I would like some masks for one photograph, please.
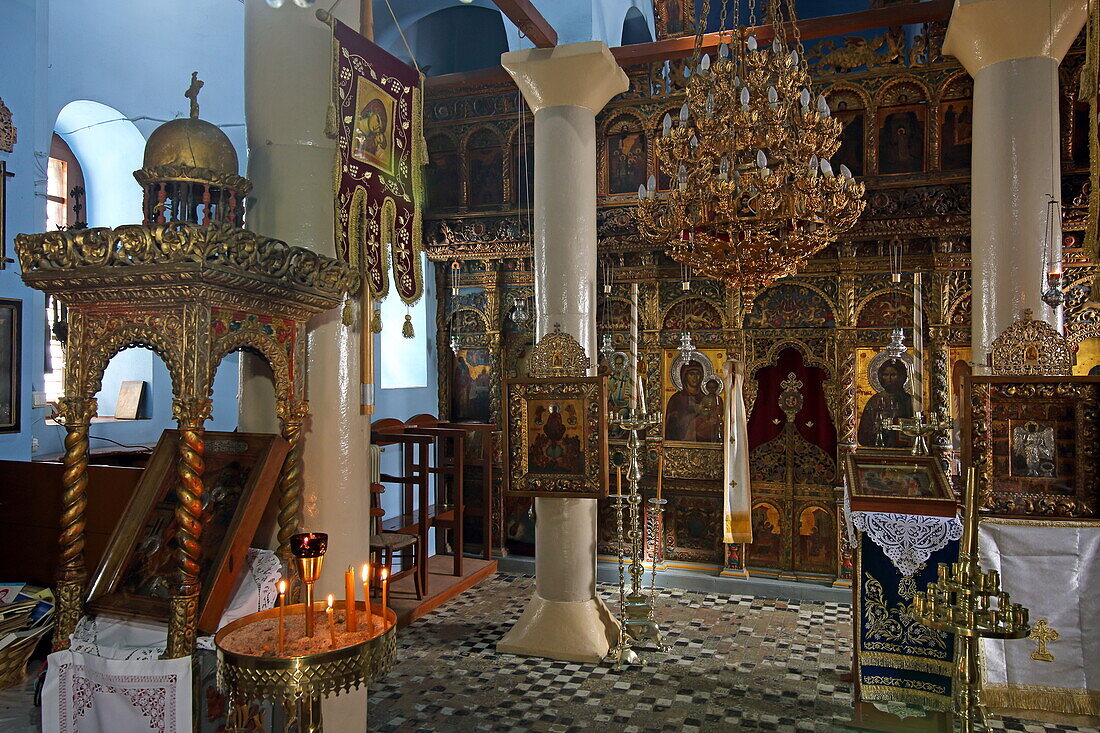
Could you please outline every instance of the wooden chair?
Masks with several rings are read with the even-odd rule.
[[[380,446],[401,445],[403,469],[400,474],[380,474],[381,482],[395,484],[401,488],[401,515],[384,521],[379,517],[371,517],[377,520],[376,533],[377,543],[401,544],[401,549],[392,547],[389,553],[378,552],[392,560],[393,554],[400,551],[404,567],[401,572],[391,575],[391,581],[412,572],[415,576],[418,600],[427,588],[427,561],[428,533],[431,526],[431,512],[424,510],[429,507],[429,450],[434,441],[431,436],[404,434],[405,424],[395,419],[389,418],[374,422],[370,443]],[[415,537],[415,547],[406,541],[389,535],[401,535]],[[370,550],[375,551],[376,540],[372,537]],[[377,500],[379,492],[371,492],[372,501]]]
[[[386,532],[382,530],[382,520],[385,515],[384,511],[379,505],[379,496],[386,491],[382,484],[370,484],[371,502],[370,514],[372,525],[372,533],[370,539],[370,551],[373,568],[387,567],[391,573],[390,580],[412,572],[414,580],[414,587],[417,599],[422,600],[424,593],[421,575],[418,571],[421,561],[421,549],[418,535],[398,532]],[[394,556],[400,553],[402,560],[402,572],[394,575],[392,571]]]
[[[436,554],[443,554],[447,548],[443,533],[449,532],[450,548],[453,558],[453,575],[461,577],[463,573],[464,539],[464,464],[466,431],[460,429],[440,427],[437,419],[429,415],[416,415],[405,424],[405,433],[412,435],[426,435],[435,438],[434,451],[434,460],[428,467],[428,473],[435,477],[435,496],[430,508],[432,526],[436,529]]]

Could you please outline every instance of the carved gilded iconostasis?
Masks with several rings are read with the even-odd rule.
[[[666,425],[649,433],[645,485],[655,484],[658,447],[664,445],[665,561],[674,565],[845,582],[852,572],[838,508],[841,452],[855,446],[890,447],[897,434],[881,435],[879,416],[903,417],[911,393],[919,406],[961,414],[959,384],[970,357],[970,184],[972,80],[954,60],[939,55],[943,29],[934,27],[908,43],[899,35],[825,42],[807,50],[820,89],[845,128],[834,166],[844,162],[867,186],[867,207],[857,226],[812,259],[800,274],[777,282],[748,303],[719,282],[695,278],[685,290],[680,267],[639,235],[632,216],[638,189],[652,175],[662,190],[671,185],[656,163],[655,146],[663,116],[683,104],[682,63],[627,68],[631,86],[597,116],[598,226],[601,283],[611,280],[597,312],[598,335],[610,334],[615,350],[628,351],[631,282],[639,285],[640,344],[647,403],[665,411]],[[533,334],[533,287],[530,238],[531,118],[514,89],[501,85],[431,89],[425,106],[430,206],[425,223],[426,250],[437,264],[440,409],[447,418],[501,423],[500,380],[523,376]],[[1063,191],[1067,275],[1066,336],[1078,350],[1077,374],[1100,366],[1100,312],[1088,300],[1095,267],[1086,262],[1078,244],[1087,209],[1087,106],[1076,98],[1084,48],[1080,39],[1061,66]],[[700,386],[700,375],[671,370],[684,330],[718,373],[728,355],[746,362],[754,542],[746,547],[722,544],[722,456],[712,417],[721,414],[721,396]],[[493,510],[494,544],[525,555],[533,552],[532,500],[497,498]],[[874,361],[900,327],[908,350],[899,367]],[[942,438],[938,450],[949,471],[957,471],[958,431]],[[611,374],[609,389],[612,407],[626,406],[631,385]],[[611,525],[605,521],[600,529],[601,549],[611,555]]]

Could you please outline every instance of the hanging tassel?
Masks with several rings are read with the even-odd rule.
[[[381,333],[383,327],[381,315],[381,310],[374,310],[371,324],[371,328],[374,333]]]
[[[345,301],[342,311],[342,318],[341,316],[342,324],[346,327],[351,327],[353,324],[353,314],[350,301]]]
[[[404,338],[411,339],[415,337],[414,327],[410,315],[407,314],[402,328],[402,334]]]

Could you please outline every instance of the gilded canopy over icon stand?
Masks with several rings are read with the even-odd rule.
[[[198,600],[202,518],[204,423],[210,417],[213,376],[225,355],[243,349],[264,357],[273,371],[281,433],[290,446],[278,482],[279,556],[289,558],[289,537],[297,531],[301,501],[301,427],[309,409],[305,396],[305,324],[309,317],[338,305],[346,293],[358,291],[359,275],[345,263],[243,229],[243,198],[252,185],[237,174],[237,158],[230,140],[215,126],[197,118],[197,80],[191,80],[191,118],[169,121],[149,136],[143,168],[134,174],[144,189],[145,222],[121,227],[58,231],[16,237],[15,246],[25,282],[68,305],[68,341],[61,418],[66,428],[58,588],[59,620],[54,647],[62,650],[83,613],[87,582],[84,555],[89,426],[97,410],[96,396],[107,364],[119,351],[134,347],[148,348],[162,358],[173,381],[173,414],[179,427],[177,508],[179,582],[172,595],[167,657],[187,656],[194,649]]]

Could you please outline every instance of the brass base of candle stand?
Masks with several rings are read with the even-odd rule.
[[[396,614],[390,609],[371,603],[372,614],[383,619],[382,630],[358,643],[302,656],[261,656],[242,653],[225,648],[226,639],[235,632],[257,622],[278,618],[280,608],[258,612],[234,621],[219,630],[215,637],[217,652],[217,686],[228,698],[228,710],[236,710],[241,703],[255,699],[265,699],[284,706],[288,730],[292,720],[299,731],[311,733],[322,733],[323,727],[320,717],[320,699],[329,695],[351,690],[383,677],[391,668],[396,655]],[[286,619],[305,614],[305,603],[285,606]],[[324,615],[327,603],[316,602],[313,611]],[[345,610],[345,601],[337,601],[333,607],[337,610]],[[367,608],[364,602],[356,601],[356,609],[365,612]]]

